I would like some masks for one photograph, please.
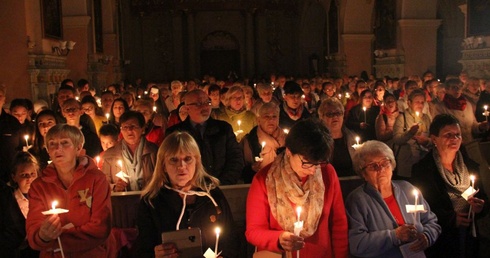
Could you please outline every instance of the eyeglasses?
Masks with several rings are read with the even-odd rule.
[[[343,116],[344,113],[340,111],[336,111],[338,112],[330,112],[324,113],[324,116],[330,118],[339,117]]]
[[[360,170],[365,170],[369,172],[377,172],[381,170],[390,166],[391,164],[391,160],[388,158],[386,158],[378,162],[373,162],[368,164]]]
[[[124,125],[126,126],[122,126],[119,128],[123,131],[131,131],[142,128],[136,125]]]
[[[456,134],[452,133],[448,133],[440,135],[440,137],[447,139],[462,139],[462,135],[459,133]]]
[[[174,166],[179,164],[183,164],[182,163],[183,160],[186,165],[192,164],[194,162],[194,158],[191,156],[187,156],[182,159],[176,157],[172,157],[168,159],[169,164]]]
[[[19,175],[21,179],[22,178],[24,179],[33,178],[37,178],[37,174],[36,172],[33,172],[29,173],[23,173]]]
[[[88,108],[83,108],[84,113],[85,112],[89,112],[94,110],[94,107],[86,107]]]
[[[299,157],[302,164],[301,165],[302,168],[304,169],[308,169],[312,167],[317,166],[324,164],[328,164],[328,162],[327,161],[315,162],[317,163],[311,162],[307,162],[302,159],[300,155],[297,156]]]
[[[206,107],[207,106],[211,106],[211,101],[207,101],[203,102],[198,102],[186,104],[188,106],[194,106],[198,108]]]

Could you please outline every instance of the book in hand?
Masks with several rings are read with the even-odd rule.
[[[192,228],[190,229],[182,229],[177,231],[163,232],[161,235],[162,239],[162,243],[174,243],[179,253],[179,257],[186,258],[203,258],[201,232],[199,228]]]

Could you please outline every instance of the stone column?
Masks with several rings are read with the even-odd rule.
[[[361,71],[365,71],[369,74],[371,74],[373,45],[374,38],[373,34],[342,34],[343,45],[346,61],[346,73],[350,75],[360,75]]]
[[[436,68],[437,38],[437,30],[441,23],[441,20],[435,19],[402,19],[398,21],[400,28],[400,46],[404,53],[405,59],[405,76],[413,75],[417,75],[421,76],[425,71],[430,70],[435,72]]]

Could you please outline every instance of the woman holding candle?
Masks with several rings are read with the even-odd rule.
[[[137,225],[139,230],[139,235],[137,241],[137,249],[138,257],[177,257],[179,247],[172,243],[166,243],[162,244],[161,233],[186,228],[200,228],[202,237],[203,254],[207,247],[214,251],[216,244],[215,228],[219,226],[221,230],[220,234],[219,251],[222,251],[221,257],[236,257],[237,239],[234,233],[234,224],[230,208],[222,192],[218,187],[219,183],[218,179],[206,173],[201,162],[201,155],[197,143],[189,133],[177,131],[167,136],[158,151],[157,165],[151,181],[143,191],[138,211]]]
[[[393,141],[395,145],[395,156],[397,163],[404,165],[397,167],[397,175],[402,179],[409,179],[411,176],[411,169],[412,165],[421,159],[428,151],[430,147],[430,142],[428,129],[430,124],[430,117],[422,112],[426,101],[425,102],[426,95],[423,90],[418,89],[411,92],[408,98],[408,108],[397,117],[393,129]]]
[[[367,141],[355,151],[354,164],[356,171],[367,182],[350,193],[346,200],[346,208],[349,221],[349,240],[350,252],[353,256],[362,257],[403,257],[400,249],[407,249],[411,252],[422,252],[436,241],[441,232],[441,228],[437,223],[437,218],[418,190],[418,195],[413,195],[414,186],[405,181],[392,181],[392,172],[396,165],[393,152],[386,144],[379,141]],[[405,205],[414,205],[417,197],[417,204],[421,204],[426,212],[418,212],[415,216],[407,212]]]
[[[246,218],[246,237],[248,242],[256,246],[259,251],[268,251],[277,253],[290,252],[296,257],[298,249],[301,257],[348,257],[347,228],[347,221],[339,181],[334,168],[328,162],[332,153],[333,141],[328,129],[318,120],[305,119],[298,122],[292,127],[286,138],[286,150],[277,156],[273,163],[260,170],[255,176],[252,182],[247,199]],[[294,235],[294,224],[297,220],[296,209],[299,205],[303,208],[299,218],[304,224],[299,236]]]
[[[468,219],[470,206],[475,215],[476,220],[483,217],[488,211],[487,197],[481,184],[479,173],[478,164],[459,151],[462,143],[462,131],[459,122],[454,116],[447,114],[441,114],[434,118],[429,130],[431,139],[435,146],[427,155],[412,167],[412,181],[423,193],[438,219],[438,223],[442,228],[442,234],[436,243],[426,253],[431,257],[477,257],[478,253],[477,243],[478,239],[472,236],[472,227],[475,222],[472,218]],[[474,175],[476,179],[474,188],[479,190],[475,197],[465,200],[461,195],[471,184],[470,175]]]
[[[44,169],[40,177],[32,183],[29,193],[29,212],[27,216],[26,226],[28,242],[32,248],[41,251],[40,257],[62,257],[58,250],[60,241],[64,252],[67,257],[115,257],[115,239],[110,235],[111,227],[111,206],[109,185],[103,173],[98,170],[93,160],[86,156],[79,156],[83,146],[84,138],[80,130],[76,127],[65,124],[58,124],[50,129],[45,138],[48,152],[53,162]],[[46,216],[41,212],[50,210],[54,201],[59,203],[58,207],[70,211],[66,213]]]
[[[356,138],[355,134],[343,125],[344,115],[344,108],[340,100],[333,98],[329,98],[322,101],[318,109],[318,113],[319,117],[324,123],[329,130],[334,142],[334,150],[332,153],[331,163],[334,167],[339,177],[354,176],[356,175],[353,168],[352,160],[355,150],[352,146],[355,144],[360,144],[355,142]]]
[[[369,90],[364,90],[360,95],[360,100],[359,104],[353,107],[349,112],[346,123],[347,128],[351,129],[351,130],[360,135],[363,140],[372,140],[376,139],[375,123],[376,119],[380,112],[380,106],[373,106],[373,93]]]

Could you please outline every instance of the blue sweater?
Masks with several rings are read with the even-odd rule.
[[[398,246],[399,241],[396,237],[395,230],[398,226],[387,205],[380,194],[374,187],[367,183],[355,189],[347,198],[345,203],[349,225],[349,245],[351,254],[358,257],[403,257]],[[427,213],[418,213],[416,225],[418,232],[423,232],[427,237],[431,246],[434,243],[441,232],[441,228],[437,223],[437,218],[435,214],[431,212],[428,204],[420,194],[419,199],[419,204],[423,204]],[[403,217],[407,224],[414,224],[412,214],[406,213],[405,205],[409,204],[413,205],[415,201],[415,197],[412,193],[415,187],[406,181],[392,181],[393,191],[394,196],[397,201]]]

